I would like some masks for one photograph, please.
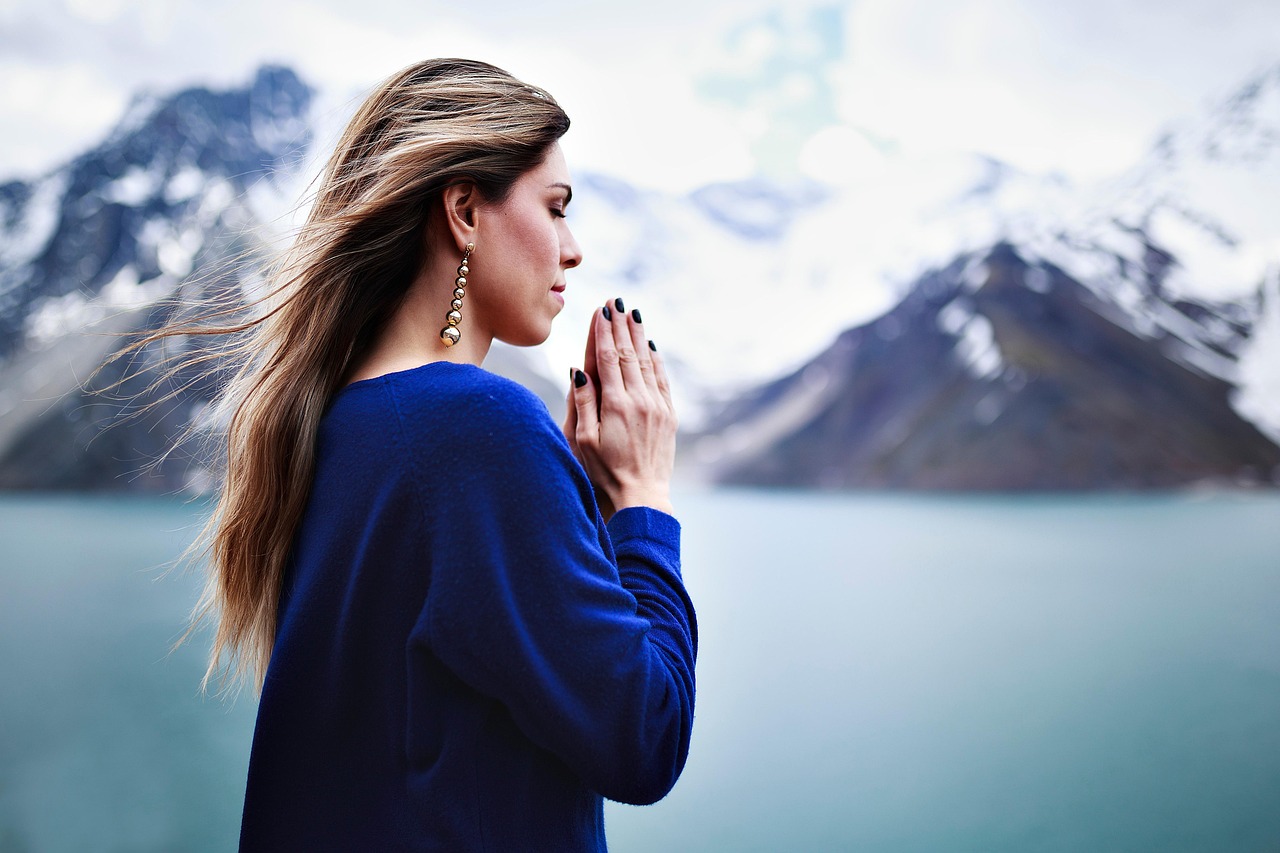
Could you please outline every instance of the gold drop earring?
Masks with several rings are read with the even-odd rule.
[[[469,242],[466,246],[462,260],[457,270],[457,276],[449,311],[446,316],[446,326],[442,329],[440,336],[446,347],[451,347],[460,341],[461,335],[458,326],[463,318],[460,312],[467,282],[469,256],[474,249],[474,243]]]

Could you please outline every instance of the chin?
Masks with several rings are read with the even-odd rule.
[[[510,346],[522,347],[531,347],[541,345],[549,338],[551,329],[547,327],[546,329],[536,330],[523,330],[518,334],[504,335],[497,338]]]

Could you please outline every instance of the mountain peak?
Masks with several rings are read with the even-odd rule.
[[[0,191],[0,360],[26,344],[43,346],[67,328],[120,307],[112,301],[127,291],[129,304],[166,292],[191,271],[205,237],[217,230],[225,212],[244,198],[259,179],[274,176],[310,143],[308,115],[313,91],[289,68],[267,64],[243,87],[220,90],[191,86],[168,95],[146,94],[134,99],[121,120],[101,144],[33,182],[9,182]]]
[[[1253,165],[1275,157],[1280,149],[1280,61],[1252,75],[1236,88],[1198,115],[1169,124],[1163,130],[1153,147],[1152,159],[1165,165],[1180,166],[1184,161],[1200,159],[1220,162]]]
[[[1226,107],[1232,109],[1250,109],[1269,95],[1280,93],[1280,60],[1257,73],[1243,84],[1224,102]]]
[[[260,67],[246,87],[218,90],[191,86],[164,97],[149,93],[136,98],[105,142],[81,158],[115,165],[116,171],[132,166],[172,169],[188,165],[230,179],[247,179],[271,172],[309,142],[307,116],[314,93],[291,69],[276,64]]]

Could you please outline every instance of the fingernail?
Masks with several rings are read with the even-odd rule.
[[[612,314],[610,309],[607,305],[603,307],[603,315],[606,320],[611,320]]]
[[[621,312],[625,312],[625,309],[623,301],[621,298],[615,298],[614,303],[617,311]]]
[[[648,345],[651,350],[655,352],[657,351],[656,345],[653,340],[649,340]]]
[[[570,378],[572,383],[576,378],[576,368],[570,367]]]
[[[633,318],[636,323],[642,323],[641,315],[638,309],[633,309],[631,313]]]
[[[576,387],[580,388],[585,386],[587,382],[587,376],[580,370],[574,369],[574,383]]]

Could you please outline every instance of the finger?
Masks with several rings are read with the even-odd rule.
[[[579,455],[576,434],[578,420],[575,396],[575,387],[574,382],[577,371],[571,367],[569,389],[566,396],[566,414],[562,429],[569,444],[575,456]]]
[[[594,382],[599,380],[596,355],[597,325],[601,318],[599,310],[593,314],[588,331],[583,370]]]
[[[618,351],[615,343],[614,326],[616,314],[610,305],[596,312],[595,329],[595,348],[597,373],[602,401],[626,392],[620,364]],[[604,315],[606,310],[610,312],[609,318]]]
[[[633,348],[637,355],[637,360],[645,385],[651,396],[655,400],[661,396],[657,383],[652,358],[653,353],[648,344],[640,313],[637,308],[630,311],[628,327]]]
[[[654,369],[654,374],[658,388],[670,409],[674,414],[674,406],[668,377],[665,366],[665,361],[654,345],[650,347],[650,354]]]
[[[598,446],[600,424],[594,382],[581,371],[575,371],[575,377],[571,392],[574,411],[574,446],[580,449],[584,446],[591,448]]]
[[[615,346],[617,350],[620,370],[626,390],[631,395],[643,395],[647,394],[644,376],[639,366],[639,356],[633,343],[629,327],[630,321],[621,298],[615,300],[612,309],[612,324]]]

